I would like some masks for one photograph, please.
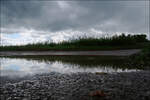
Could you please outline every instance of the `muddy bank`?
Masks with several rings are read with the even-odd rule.
[[[101,51],[39,51],[41,52],[35,51],[10,51],[2,52],[1,50],[0,55],[1,56],[26,56],[30,55],[31,57],[31,55],[36,56],[41,56],[39,55],[44,56],[45,54],[45,56],[49,55],[50,56],[54,55],[52,56],[74,56],[72,55],[81,56],[129,56],[140,52],[142,50],[138,49],[132,49],[128,50],[117,50]]]
[[[16,81],[11,81],[11,84],[10,82],[5,80],[5,81],[4,85],[2,81],[1,86],[1,100],[35,100],[39,99],[46,100],[150,100],[150,71],[139,71],[141,72],[136,72],[112,74],[99,73],[95,74],[89,73],[84,73],[64,74],[54,73],[38,75],[22,80],[14,82]],[[97,93],[102,93],[102,95],[94,95],[95,90],[96,91],[100,91]]]

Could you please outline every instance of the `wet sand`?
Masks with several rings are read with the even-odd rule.
[[[129,56],[137,53],[141,51],[140,49],[131,49],[127,50],[117,50],[101,51],[12,51],[0,52],[0,56],[26,56],[30,55],[30,56],[34,55],[32,56],[76,56],[74,55],[83,56]]]

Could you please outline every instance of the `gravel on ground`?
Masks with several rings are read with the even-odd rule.
[[[62,74],[53,72],[48,74],[44,74],[34,75],[35,76],[25,78],[21,80],[21,78],[15,79],[15,81],[13,81],[8,78],[8,81],[6,77],[4,78],[3,79],[1,75],[0,96],[0,100],[150,100],[150,71],[138,71],[136,72],[132,72],[114,73],[110,73],[106,74],[102,73],[82,73]]]

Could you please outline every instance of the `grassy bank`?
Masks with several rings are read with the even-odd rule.
[[[146,39],[146,35],[127,35],[121,34],[123,35],[110,37],[104,38],[81,38],[73,40],[61,42],[62,43],[51,43],[47,42],[43,43],[29,44],[25,45],[13,46],[0,46],[0,51],[39,51],[56,50],[109,50],[122,49],[126,49],[141,48],[145,47],[146,44],[147,46],[148,40]]]
[[[134,55],[130,56],[128,62],[129,64],[137,67],[141,67],[148,68],[149,70],[150,66],[150,44],[146,46],[142,51],[142,52],[139,53]]]

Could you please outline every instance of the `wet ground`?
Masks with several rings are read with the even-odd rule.
[[[84,56],[82,55],[89,56],[129,56],[133,54],[137,53],[141,51],[140,49],[131,49],[129,50],[117,50],[101,51],[39,51],[41,52],[35,51],[16,51],[0,52],[1,57],[2,56],[20,56],[31,55],[35,55],[33,56],[38,55],[51,55],[64,56],[73,55],[77,55]]]
[[[113,73],[109,74],[103,73],[95,73],[97,74],[91,73],[81,73],[63,74],[57,73],[41,74],[30,77],[25,78],[21,80],[21,78],[17,80],[13,81],[5,77],[3,80],[1,80],[2,83],[0,87],[1,91],[1,100],[53,100],[150,100],[150,71],[142,71],[138,72],[133,72]]]

